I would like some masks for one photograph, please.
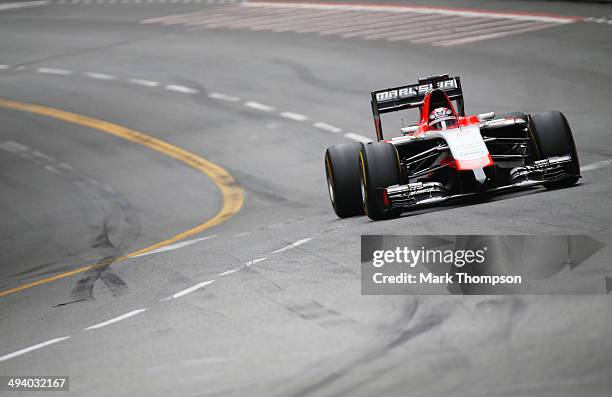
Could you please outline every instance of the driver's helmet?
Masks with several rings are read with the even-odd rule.
[[[429,130],[444,130],[450,128],[455,128],[457,125],[457,119],[453,113],[452,110],[446,107],[438,107],[431,111],[429,115]]]

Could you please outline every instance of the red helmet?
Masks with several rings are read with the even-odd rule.
[[[438,107],[431,111],[429,115],[429,130],[444,130],[450,128],[455,128],[457,125],[457,119],[454,114],[452,110],[446,107]]]

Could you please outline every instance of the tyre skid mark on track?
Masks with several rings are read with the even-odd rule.
[[[131,311],[96,324],[83,328],[82,331],[88,331],[95,330],[126,320],[151,309],[146,307]],[[56,338],[18,350],[0,357],[0,362],[8,360],[62,341],[71,338],[71,336],[64,336],[66,337]],[[212,279],[201,282],[185,289],[181,290],[166,298],[160,299],[160,302],[166,302],[177,299],[199,290],[216,282],[216,279]],[[268,259],[268,256],[251,260],[247,262],[241,267],[230,269],[218,274],[217,277],[228,276],[241,270],[250,268],[254,265]],[[313,237],[299,240],[280,249],[270,252],[273,253],[281,253],[312,240]],[[196,239],[201,241],[208,238]],[[210,238],[215,236],[207,236]]]
[[[223,200],[221,209],[210,219],[185,231],[150,246],[120,256],[114,259],[121,261],[175,243],[202,232],[221,223],[228,218],[236,214],[242,207],[244,198],[242,189],[237,185],[233,177],[221,167],[195,154],[143,133],[108,122],[61,110],[43,106],[13,101],[0,98],[0,107],[8,109],[36,114],[79,125],[115,136],[140,145],[179,161],[203,173],[214,182],[221,192]],[[95,262],[66,272],[56,274],[52,276],[6,290],[0,291],[0,297],[54,281],[92,270],[101,266]]]

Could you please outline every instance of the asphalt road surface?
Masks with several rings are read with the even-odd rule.
[[[612,6],[565,2],[440,1],[419,3],[537,15],[515,30],[486,30],[498,25],[482,17],[475,31],[467,16],[450,14],[460,36],[479,40],[450,41],[448,36],[413,36],[414,28],[393,36],[376,26],[368,39],[354,29],[328,32],[348,11],[290,10],[264,18],[246,5],[196,1],[51,0],[47,2],[0,3],[0,361],[0,375],[70,375],[70,394],[94,396],[170,395],[329,396],[609,396],[612,385],[612,302],[609,296],[360,296],[360,241],[361,234],[609,234],[612,217],[612,89]],[[468,113],[562,110],[570,120],[584,173],[578,187],[555,191],[536,189],[484,202],[417,211],[391,221],[373,222],[364,217],[338,220],[330,208],[323,167],[323,152],[328,145],[374,136],[368,92],[416,80],[417,76],[446,72],[461,75]],[[364,13],[360,23],[377,20]]]

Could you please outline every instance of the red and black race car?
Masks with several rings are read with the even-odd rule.
[[[401,212],[418,206],[434,204],[451,199],[489,194],[509,189],[539,185],[552,189],[572,186],[580,179],[580,168],[573,136],[565,116],[557,111],[532,114],[513,113],[496,116],[494,112],[466,116],[460,78],[447,75],[436,75],[421,79],[415,84],[373,92],[371,101],[378,142],[338,144],[328,148],[325,157],[325,166],[330,197],[335,213],[341,218],[365,214],[375,221],[399,216]],[[381,114],[416,108],[420,110],[419,124],[400,128],[401,136],[388,139],[383,138]]]

